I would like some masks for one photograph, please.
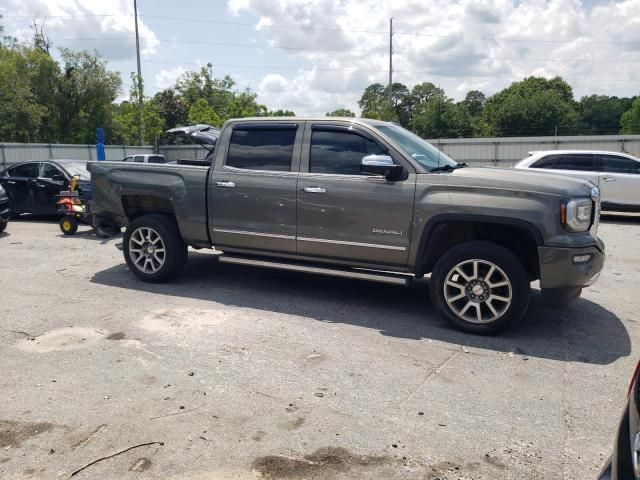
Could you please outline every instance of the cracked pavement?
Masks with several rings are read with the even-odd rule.
[[[425,279],[408,288],[217,263],[211,253],[191,251],[188,267],[179,282],[160,285],[140,284],[126,269],[116,239],[100,240],[82,228],[77,236],[64,237],[53,219],[13,220],[0,238],[0,371],[0,478],[68,478],[73,472],[99,459],[72,478],[271,479],[308,479],[377,478],[462,480],[515,479],[594,479],[610,451],[629,380],[638,357],[640,269],[640,216],[603,216],[600,233],[607,245],[607,262],[601,278],[570,310],[543,309],[536,290],[523,323],[499,337],[477,337],[454,331],[436,315],[430,303]]]

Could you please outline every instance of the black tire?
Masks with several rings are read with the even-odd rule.
[[[60,219],[59,224],[61,231],[66,235],[73,235],[77,232],[79,223],[75,217],[69,215],[65,215]]]
[[[471,241],[454,246],[442,256],[433,269],[430,281],[430,291],[432,302],[449,322],[457,328],[469,333],[484,335],[495,334],[517,323],[524,315],[528,307],[530,295],[530,282],[529,277],[522,263],[511,251],[500,245],[486,241]],[[472,279],[468,281],[466,271],[464,277],[456,273],[456,266],[463,265],[463,271],[469,264],[473,269],[475,260],[478,260],[478,279],[474,280],[473,271],[468,276]],[[464,313],[472,309],[482,319],[482,323],[463,318]],[[463,285],[453,288],[444,284],[448,279]],[[499,300],[499,304],[494,304],[497,298],[510,298],[510,302]],[[460,299],[453,301],[455,297],[463,295]],[[498,267],[492,271],[490,265]],[[499,287],[506,280],[507,284]],[[445,299],[448,294],[449,302]],[[452,295],[457,291],[459,295]],[[488,285],[485,280],[493,285]],[[496,298],[490,299],[495,294]]]
[[[153,283],[159,283],[168,281],[177,277],[186,265],[188,254],[187,246],[182,238],[177,224],[174,217],[158,214],[149,214],[137,218],[130,223],[126,229],[123,238],[123,252],[125,260],[130,270],[142,281]],[[131,245],[138,246],[136,240],[132,241],[132,235],[138,240],[146,234],[151,228],[155,233],[149,235],[155,241],[157,235],[164,246],[164,256],[162,261],[155,262],[160,256],[154,256],[154,252],[144,254],[143,250],[152,246],[152,242],[146,242],[146,246],[140,243],[141,251],[131,251]],[[150,267],[146,272],[140,264],[147,267],[147,260],[140,257],[148,254],[155,257],[149,257]],[[158,265],[160,266],[154,271],[149,271]]]
[[[11,220],[16,219],[21,215],[15,211],[13,207],[13,203],[10,197],[8,198],[9,218]]]
[[[580,296],[582,291],[582,287],[569,287],[567,288],[545,288],[541,289],[542,301],[543,306],[553,308],[565,308],[571,306]]]
[[[6,229],[8,222],[8,220],[4,220],[0,219],[0,233],[4,232],[5,228]]]

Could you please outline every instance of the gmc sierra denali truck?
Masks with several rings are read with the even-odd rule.
[[[539,280],[543,296],[556,303],[566,303],[596,280],[604,264],[604,244],[598,239],[599,191],[592,183],[548,174],[495,168],[472,168],[459,164],[416,135],[392,123],[363,119],[307,118],[255,118],[227,121],[221,130],[210,130],[210,166],[97,162],[90,164],[97,221],[126,227],[123,242],[123,255],[131,271],[143,282],[165,282],[179,275],[187,260],[187,248],[217,248],[220,261],[404,284],[428,274],[432,303],[457,327],[471,333],[494,333],[520,320],[528,307],[531,281]]]

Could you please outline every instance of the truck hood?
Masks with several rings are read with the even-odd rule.
[[[450,175],[448,183],[451,185],[470,186],[493,188],[561,196],[590,196],[592,189],[595,185],[588,181],[556,174],[543,172],[535,172],[528,170],[522,170],[488,167],[467,167],[454,170]]]

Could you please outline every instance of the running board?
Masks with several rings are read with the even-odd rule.
[[[237,256],[226,254],[219,255],[219,261],[223,263],[253,266],[316,274],[353,279],[373,281],[398,285],[410,285],[412,277],[389,273],[375,273],[371,271],[366,271],[350,269],[338,269],[322,267],[306,264],[268,260]]]

